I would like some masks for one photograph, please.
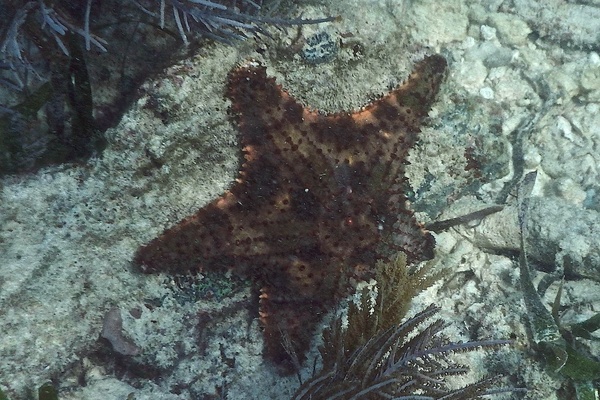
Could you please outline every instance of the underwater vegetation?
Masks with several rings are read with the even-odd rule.
[[[312,20],[302,19],[289,19],[259,15],[264,1],[241,0],[219,1],[197,0],[133,0],[142,10],[152,16],[160,19],[161,30],[165,28],[165,8],[171,8],[173,15],[172,19],[183,42],[189,44],[187,37],[194,32],[213,39],[230,43],[234,40],[242,40],[258,33],[268,34],[264,28],[265,24],[278,25],[292,25],[317,23],[330,21],[334,19],[330,17]],[[160,2],[159,12],[149,11],[156,8]]]
[[[452,388],[447,378],[467,374],[470,367],[453,362],[451,354],[499,347],[511,343],[505,340],[488,340],[459,343],[448,340],[443,333],[446,324],[440,319],[434,319],[439,308],[433,304],[402,323],[413,297],[441,277],[442,273],[431,273],[428,267],[407,267],[405,255],[401,254],[394,262],[378,262],[376,275],[377,287],[376,297],[367,286],[358,294],[359,302],[350,302],[347,317],[339,314],[323,333],[323,344],[319,348],[323,367],[301,386],[294,396],[295,400],[310,399],[478,399],[485,395],[523,391],[515,388],[502,389],[496,387],[500,376],[495,376],[483,379],[459,388]]]
[[[564,279],[561,282],[551,311],[546,308],[542,301],[540,293],[545,285],[543,280],[537,290],[532,283],[531,274],[527,259],[527,250],[525,244],[525,240],[527,233],[527,221],[526,217],[529,197],[535,181],[537,173],[531,172],[525,176],[519,190],[518,200],[519,200],[520,251],[519,262],[520,279],[531,332],[531,340],[537,354],[551,373],[567,380],[566,398],[580,400],[595,400],[599,398],[600,392],[600,358],[590,353],[583,344],[580,339],[594,340],[592,333],[600,329],[600,312],[581,322],[568,326],[561,323],[559,316],[559,310]]]
[[[44,165],[81,160],[101,153],[106,144],[102,132],[117,122],[127,105],[131,102],[140,83],[151,74],[169,65],[177,57],[194,51],[206,38],[231,44],[249,37],[268,34],[266,26],[310,24],[329,21],[334,18],[310,19],[276,17],[268,14],[266,1],[236,0],[151,0],[99,1],[89,0],[74,2],[63,0],[5,0],[0,5],[0,100],[0,174],[28,171]]]
[[[37,391],[38,395],[37,396],[37,400],[58,400],[58,394],[57,390],[52,383],[48,382],[40,386]],[[10,400],[8,396],[0,389],[0,400]],[[32,395],[28,396],[33,399]]]

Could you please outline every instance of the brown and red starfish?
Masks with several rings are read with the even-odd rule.
[[[264,329],[265,357],[289,371],[294,358],[303,361],[317,323],[337,299],[350,293],[357,281],[367,278],[377,259],[382,258],[381,245],[404,251],[411,262],[433,258],[434,239],[415,220],[402,193],[405,180],[404,167],[409,149],[415,144],[422,120],[427,114],[439,90],[446,68],[446,60],[434,54],[419,62],[405,83],[382,98],[356,112],[325,115],[302,106],[266,75],[264,67],[251,62],[230,72],[227,94],[232,103],[231,110],[239,126],[244,159],[238,179],[225,194],[138,250],[134,261],[146,272],[231,269],[251,278],[260,285],[260,319]]]

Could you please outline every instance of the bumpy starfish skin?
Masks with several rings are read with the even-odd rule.
[[[420,62],[405,83],[384,97],[356,112],[324,115],[303,107],[266,75],[265,68],[252,62],[230,72],[227,96],[232,101],[232,111],[240,128],[244,159],[239,176],[229,191],[139,250],[134,260],[145,272],[232,269],[253,279],[261,286],[260,319],[264,328],[265,356],[289,372],[296,361],[304,359],[316,326],[323,314],[340,297],[348,294],[358,280],[368,278],[370,269],[380,257],[381,244],[406,252],[411,262],[433,258],[434,239],[415,220],[402,194],[407,153],[416,141],[421,121],[427,114],[439,90],[446,68],[446,61],[440,56],[433,55]]]

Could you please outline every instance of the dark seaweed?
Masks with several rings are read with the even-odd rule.
[[[102,132],[115,125],[126,108],[135,97],[137,88],[149,76],[171,65],[179,58],[191,55],[198,47],[211,40],[232,44],[239,40],[268,34],[267,26],[309,24],[330,21],[334,18],[315,19],[287,18],[268,15],[263,0],[88,0],[81,1],[54,0],[5,0],[0,3],[0,174],[30,171],[49,164],[82,161],[101,154],[106,144]]]

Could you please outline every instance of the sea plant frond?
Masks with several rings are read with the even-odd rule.
[[[579,338],[592,339],[591,332],[600,329],[600,313],[586,320],[568,327],[562,324],[559,317],[559,310],[564,282],[562,278],[551,310],[547,309],[538,290],[534,287],[527,255],[526,238],[528,233],[527,226],[527,215],[530,197],[537,175],[537,170],[525,175],[519,187],[518,194],[518,201],[519,205],[518,216],[520,232],[520,243],[519,266],[521,288],[527,313],[533,348],[543,358],[547,368],[553,373],[563,376],[574,388],[576,399],[590,399],[597,398],[598,388],[594,383],[600,375],[600,363],[597,356],[593,355],[580,343]]]
[[[189,44],[189,35],[196,33],[223,42],[230,43],[235,40],[241,40],[259,33],[265,33],[264,25],[291,25],[312,24],[331,21],[336,18],[328,17],[317,19],[305,19],[299,18],[293,19],[270,17],[260,14],[262,10],[262,1],[257,2],[249,0],[243,0],[228,7],[222,2],[203,0],[132,0],[134,4],[147,14],[159,19],[161,28],[165,28],[167,22],[166,11],[168,7],[172,9],[175,26],[184,44]],[[158,12],[151,11],[158,5]]]
[[[433,304],[405,321],[401,322],[412,298],[436,280],[441,273],[432,273],[429,267],[413,268],[406,267],[405,258],[401,256],[393,261],[378,263],[376,273],[378,285],[377,297],[374,306],[370,304],[372,296],[367,287],[358,294],[360,301],[349,305],[347,328],[338,316],[323,333],[324,342],[320,350],[323,361],[323,368],[299,388],[294,399],[344,399],[477,399],[484,395],[517,390],[513,389],[492,389],[499,377],[487,378],[457,389],[450,388],[446,378],[467,374],[470,368],[453,361],[450,356],[454,353],[474,351],[483,348],[494,348],[509,344],[507,340],[487,340],[462,343],[449,341],[443,334],[446,324],[440,319],[434,319],[441,309]]]

